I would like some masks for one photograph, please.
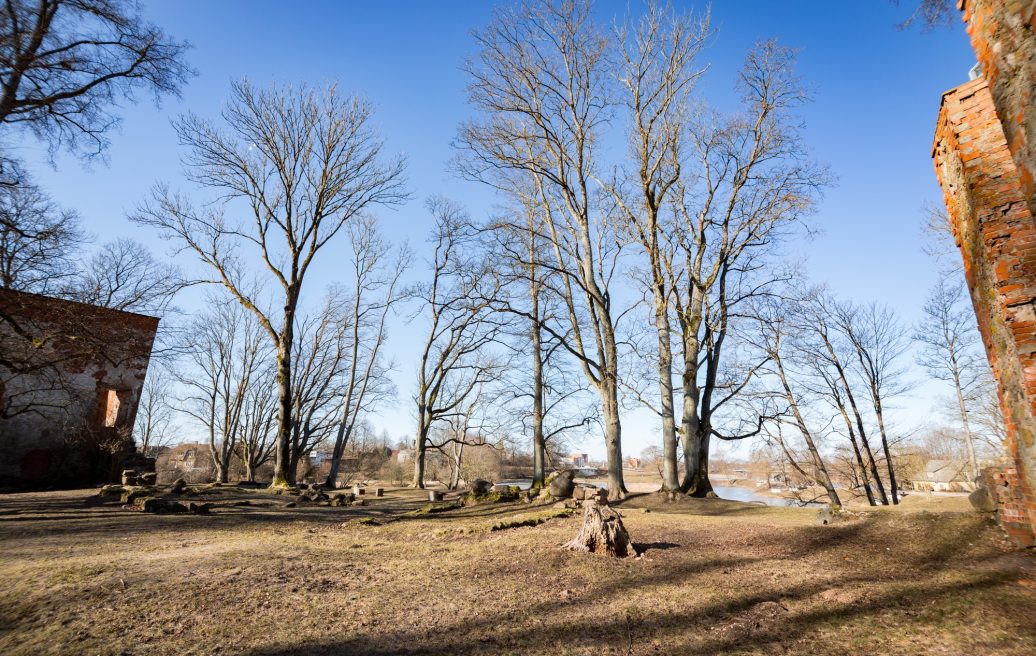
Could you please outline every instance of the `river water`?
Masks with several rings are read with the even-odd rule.
[[[728,500],[748,502],[761,502],[770,506],[795,506],[799,505],[797,501],[791,499],[760,494],[751,489],[738,486],[728,486],[714,485],[713,488],[715,492],[720,498]],[[823,504],[810,504],[806,505],[821,505]]]
[[[797,502],[791,499],[760,494],[753,490],[746,487],[714,485],[714,490],[721,499],[746,502],[760,502],[770,506],[797,506]],[[531,488],[532,479],[512,479],[497,482],[496,486],[516,486],[523,490]],[[595,484],[599,487],[606,488],[607,486],[604,482]],[[811,505],[823,505],[821,504],[807,504]]]

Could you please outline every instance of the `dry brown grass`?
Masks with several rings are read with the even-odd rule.
[[[468,508],[430,515],[405,515],[423,504],[414,492],[397,490],[363,508],[283,508],[286,499],[253,492],[249,498],[274,505],[217,509],[212,516],[150,516],[121,510],[117,505],[86,506],[89,491],[0,496],[0,654],[340,654],[363,655],[414,654],[1036,654],[1036,601],[1032,556],[1012,549],[987,519],[971,513],[881,512],[831,526],[814,525],[815,510],[765,507],[716,500],[663,503],[654,494],[637,497],[622,505],[628,530],[646,554],[642,559],[612,560],[557,548],[576,533],[580,518],[553,518],[537,526],[491,531],[494,524],[541,516],[544,508],[510,504]],[[221,500],[247,496],[239,491],[223,490],[210,493]]]

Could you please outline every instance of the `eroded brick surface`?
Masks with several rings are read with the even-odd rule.
[[[100,468],[117,465],[119,450],[131,446],[130,437],[158,323],[156,318],[10,290],[0,291],[0,485],[41,484],[62,486],[94,482]]]
[[[961,250],[966,275],[986,351],[997,382],[1007,430],[1007,448],[1014,465],[986,476],[998,502],[998,518],[1007,532],[1021,544],[1033,545],[1036,514],[1036,373],[1036,226],[1034,220],[1033,174],[1036,139],[1036,111],[1031,108],[1036,67],[1036,44],[1032,29],[1036,8],[1036,0],[967,0],[961,4],[983,76],[943,94],[932,154],[956,240]]]

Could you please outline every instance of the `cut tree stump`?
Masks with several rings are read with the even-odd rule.
[[[611,507],[595,502],[585,502],[584,521],[578,535],[563,547],[570,550],[611,555],[617,557],[637,557],[638,555],[621,520],[621,516]]]

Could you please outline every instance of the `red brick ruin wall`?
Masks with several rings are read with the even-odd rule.
[[[6,372],[0,382],[0,393],[5,394],[6,418],[0,418],[0,486],[35,481],[64,486],[72,471],[85,465],[72,444],[83,431],[96,433],[101,439],[130,436],[159,321],[156,318],[10,290],[0,290],[0,346],[24,373]],[[19,410],[15,400],[34,397],[24,394],[25,390],[37,390],[38,403]],[[15,403],[13,413],[7,402]]]
[[[1025,546],[1036,542],[1036,312],[1036,234],[1033,175],[1036,164],[1036,109],[1030,109],[1036,68],[1036,41],[1033,36],[1036,0],[966,0],[960,4],[983,75],[944,94],[938,120],[933,156],[957,244],[961,248],[966,276],[987,354],[997,382],[1007,430],[1007,450],[1014,464],[1000,471],[990,471],[984,476],[998,503],[998,519],[1010,535]]]

